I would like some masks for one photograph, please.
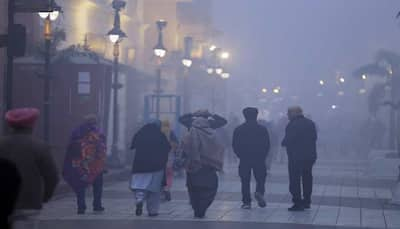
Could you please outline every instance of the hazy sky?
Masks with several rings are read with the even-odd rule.
[[[376,51],[381,48],[400,51],[400,29],[399,22],[395,20],[395,16],[400,9],[400,0],[215,0],[215,25],[224,32],[224,36],[219,42],[221,46],[229,48],[233,55],[231,70],[233,74],[233,82],[256,82],[267,87],[278,84],[285,88],[291,85],[291,90],[304,90],[308,88],[304,85],[317,85],[317,80],[321,78],[334,80],[336,71],[340,71],[347,75],[358,66],[371,61]]]

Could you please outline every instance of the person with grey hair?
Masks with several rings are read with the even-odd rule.
[[[310,209],[312,189],[313,187],[313,179],[312,170],[317,158],[316,146],[317,136],[316,126],[313,121],[304,116],[301,107],[296,106],[288,109],[288,117],[290,121],[286,128],[285,136],[281,145],[287,148],[289,173],[289,183],[290,181],[289,189],[292,196],[292,200],[294,204],[291,208],[287,209],[290,211],[304,211],[304,209]],[[301,192],[303,187],[303,193]]]

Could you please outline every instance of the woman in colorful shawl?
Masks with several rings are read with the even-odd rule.
[[[223,156],[224,148],[218,140],[215,130],[211,128],[209,121],[203,117],[196,117],[193,121],[190,129],[186,136],[183,138],[182,145],[186,160],[187,184],[188,191],[195,218],[204,218],[207,210],[214,200],[217,192],[218,184],[218,180],[217,171],[222,171],[223,165]]]
[[[176,150],[179,142],[175,134],[171,129],[171,126],[169,120],[163,120],[162,123],[161,129],[164,134],[167,138],[171,146],[171,149],[168,156],[168,160],[165,173],[166,183],[163,194],[166,201],[171,201],[171,194],[170,190],[172,186],[174,176],[174,172],[173,165],[175,157]]]
[[[105,171],[106,149],[106,141],[105,137],[99,129],[97,119],[95,116],[88,116],[83,124],[82,124],[72,132],[66,154],[63,171],[63,176],[65,180],[72,188],[77,196],[78,214],[84,214],[86,209],[85,194],[86,189],[89,185],[93,185],[93,195],[94,199],[93,204],[93,211],[98,213],[104,211],[102,204],[103,174]]]
[[[161,121],[154,121],[142,127],[134,136],[132,142],[131,149],[136,150],[132,170],[132,176],[130,186],[131,189],[134,193],[136,201],[136,215],[138,216],[142,215],[144,202],[146,203],[148,214],[151,218],[159,215],[158,214],[160,203],[160,199],[165,175],[165,171],[169,153],[171,149],[170,143],[161,130]]]

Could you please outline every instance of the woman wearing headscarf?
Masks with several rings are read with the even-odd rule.
[[[161,130],[161,125],[160,121],[154,121],[144,126],[137,132],[133,138],[131,148],[132,149],[136,150],[135,156],[132,168],[132,177],[130,187],[135,194],[136,204],[136,215],[138,216],[142,215],[144,202],[146,205],[149,217],[158,216],[161,195],[168,156],[171,149],[170,143],[169,143],[167,138]]]
[[[105,210],[102,204],[103,174],[105,171],[106,149],[106,139],[103,133],[99,129],[97,119],[95,116],[88,116],[84,122],[72,132],[64,161],[63,176],[66,181],[72,188],[77,196],[78,214],[84,214],[86,209],[85,194],[86,189],[89,185],[93,185],[93,195],[94,199],[93,204],[93,212],[102,212]]]
[[[193,119],[190,130],[184,138],[182,142],[182,145],[186,160],[185,166],[187,174],[187,186],[192,207],[196,218],[204,218],[206,211],[213,201],[216,195],[218,186],[218,180],[217,171],[222,171],[223,165],[223,156],[224,148],[217,138],[216,131],[211,127],[208,119],[204,117],[198,116]]]
[[[164,197],[166,201],[171,201],[171,195],[170,190],[172,186],[174,174],[173,165],[175,157],[175,153],[178,145],[178,140],[175,134],[171,129],[171,126],[169,120],[163,120],[162,123],[161,129],[164,134],[167,138],[171,146],[171,149],[168,156],[168,160],[165,173],[166,182],[166,186],[164,188]]]

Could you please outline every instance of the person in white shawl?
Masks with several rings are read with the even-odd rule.
[[[216,172],[222,170],[223,166],[223,157],[224,147],[217,141],[216,131],[210,127],[209,120],[204,117],[195,117],[189,131],[182,141],[182,147],[185,154],[186,160],[185,166],[187,174],[187,186],[192,207],[196,218],[204,218],[206,211],[213,201],[216,195],[218,186],[218,177]]]

